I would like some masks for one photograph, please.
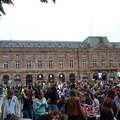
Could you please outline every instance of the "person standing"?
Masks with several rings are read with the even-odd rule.
[[[66,113],[69,119],[70,120],[75,120],[79,119],[86,120],[86,118],[83,112],[81,107],[79,98],[77,96],[75,88],[74,90],[73,88],[70,92],[70,96],[65,102],[65,115]]]
[[[3,93],[3,86],[4,85],[0,84],[0,95],[4,94]]]
[[[120,84],[118,84],[116,88],[116,92],[117,94],[114,99],[115,103],[115,104],[117,108],[116,116],[117,120],[120,120]]]
[[[45,97],[44,98],[44,93],[42,92],[38,92],[40,93],[37,93],[35,100],[33,102],[33,108],[35,112],[35,118],[37,119],[40,115],[45,114],[46,114],[47,111],[46,110],[48,107],[47,101]]]
[[[51,90],[50,101],[50,108],[52,111],[58,109],[57,105],[58,95],[57,91],[56,86],[54,86],[51,88],[52,92]]]
[[[8,90],[6,86],[4,86],[3,89],[3,95],[7,95],[7,90]]]
[[[16,96],[14,96],[14,91],[11,89],[9,89],[7,93],[7,95],[3,96],[0,101],[0,117],[1,117],[5,120],[7,119],[7,115],[9,114],[13,114],[18,116],[19,118],[21,113],[20,109],[20,105],[18,100]]]
[[[29,89],[25,89],[23,93],[23,98],[22,96],[23,102],[23,118],[28,118],[33,119],[33,104],[32,97],[30,93]]]

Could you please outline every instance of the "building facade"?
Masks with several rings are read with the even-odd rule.
[[[44,42],[40,41],[11,41],[13,40],[7,41],[0,41],[0,79],[1,83],[6,84],[10,83],[9,82],[17,84],[21,83],[25,83],[39,81],[43,81],[43,80],[51,82],[55,81],[59,82],[60,80],[61,82],[68,81],[77,81],[81,79],[87,81],[93,79],[97,80],[102,79],[106,80],[107,79],[120,79],[120,43],[116,42],[108,42],[110,41],[106,38],[108,37],[103,37],[95,36],[97,37],[90,36],[83,41],[81,42],[70,42],[64,41],[60,42],[54,41],[48,41]]]

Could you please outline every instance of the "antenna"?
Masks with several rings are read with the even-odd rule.
[[[91,37],[92,35],[92,17],[91,19]]]

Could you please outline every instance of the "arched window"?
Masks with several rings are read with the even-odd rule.
[[[114,80],[115,78],[115,73],[111,72],[110,75],[110,80]]]
[[[37,77],[38,82],[39,81],[43,81],[44,79],[43,75],[41,74],[40,73]]]
[[[54,81],[54,75],[53,74],[49,74],[48,77],[48,82],[53,83]]]
[[[28,83],[32,82],[32,75],[28,74],[26,77],[26,84],[30,84]]]
[[[98,73],[94,73],[93,75],[93,79],[96,80],[98,80]]]
[[[59,81],[61,82],[65,82],[65,76],[62,72],[59,76]]]
[[[2,80],[3,84],[8,84],[9,82],[9,76],[8,75],[4,75]]]
[[[104,71],[104,73],[102,73],[102,78],[103,80],[107,80],[107,75]]]
[[[69,78],[70,82],[76,81],[75,80],[75,76],[72,72],[69,76]]]
[[[88,81],[88,74],[87,73],[83,73],[83,78],[81,78],[85,81]]]
[[[20,84],[21,82],[21,76],[20,75],[16,75],[14,78],[14,83],[16,84]]]

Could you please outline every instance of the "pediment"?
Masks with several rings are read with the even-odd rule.
[[[109,50],[114,50],[114,49],[110,47],[105,45],[106,44],[101,44],[92,49],[95,50],[106,50],[104,51],[108,50],[111,51]]]

